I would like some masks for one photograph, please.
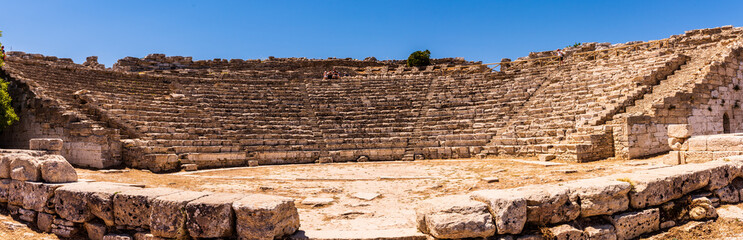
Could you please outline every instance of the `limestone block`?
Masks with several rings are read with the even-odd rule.
[[[94,240],[102,240],[106,234],[106,225],[104,224],[87,222],[83,224],[83,225],[87,233],[89,239]]]
[[[715,207],[712,206],[712,201],[706,197],[693,197],[689,206],[690,210],[689,211],[689,216],[692,220],[696,220],[711,219],[718,217]]]
[[[549,228],[550,233],[551,233],[555,240],[587,240],[587,237],[583,231],[570,225],[566,224],[562,224],[554,227]]]
[[[713,161],[696,165],[697,168],[701,170],[705,170],[710,172],[710,176],[709,183],[706,188],[709,190],[715,190],[726,186],[731,183],[736,176],[737,178],[736,169],[734,168],[735,164],[727,161],[720,160]]]
[[[739,151],[743,150],[743,146],[741,144],[743,137],[731,135],[712,135],[707,137],[707,151]]]
[[[7,179],[11,178],[11,169],[10,164],[12,160],[18,157],[18,155],[27,155],[25,154],[10,153],[6,153],[4,154],[0,154],[0,179]]]
[[[586,217],[604,215],[608,215],[627,210],[629,206],[629,199],[628,194],[632,187],[630,183],[607,178],[593,178],[595,179],[578,180],[564,183],[572,189],[572,199],[579,199],[580,211],[580,217]]]
[[[124,191],[135,187],[115,183],[99,182],[80,182],[76,183],[70,183],[56,189],[54,198],[55,210],[60,217],[71,222],[80,223],[88,221],[98,217],[105,222],[108,226],[113,226],[113,214],[112,197],[118,192]]]
[[[550,161],[555,159],[557,157],[553,154],[539,154],[538,157],[539,160],[542,161]]]
[[[611,176],[612,179],[629,182],[633,187],[629,194],[630,202],[630,206],[637,209],[641,209],[650,206],[656,206],[669,201],[680,197],[687,193],[705,187],[710,180],[711,173],[707,168],[702,168],[698,165],[679,165],[671,167]]]
[[[23,208],[33,210],[39,212],[54,213],[53,197],[56,189],[64,185],[58,184],[53,184],[30,182],[22,182],[21,196],[22,194],[22,204]]]
[[[216,193],[195,200],[188,203],[185,208],[187,216],[186,227],[191,237],[196,238],[226,238],[231,237],[234,231],[234,212],[232,208],[233,202],[246,196],[239,194]]]
[[[696,136],[689,138],[686,142],[690,143],[689,144],[689,151],[707,151],[707,136]]]
[[[113,197],[114,221],[115,225],[119,226],[123,226],[127,228],[135,228],[139,227],[144,228],[149,228],[150,224],[150,218],[152,203],[153,200],[157,197],[180,192],[181,190],[166,188],[136,188],[134,189],[130,189],[119,192]]]
[[[672,150],[677,151],[681,151],[682,146],[684,143],[685,142],[684,139],[674,138],[668,138],[668,144]]]
[[[156,236],[168,238],[182,238],[187,236],[185,225],[186,221],[185,206],[189,202],[208,195],[209,193],[189,191],[183,191],[155,198],[152,202],[152,210],[150,216],[150,225],[151,233]]]
[[[294,204],[294,200],[289,198],[259,194],[253,194],[233,202],[232,207],[235,212],[236,220],[236,232],[239,239],[271,239],[289,235],[298,230],[300,225],[298,212]]]
[[[587,238],[591,240],[616,240],[617,238],[616,231],[613,225],[609,224],[595,224],[597,225],[592,225],[585,228],[584,232]]]
[[[42,232],[48,233],[51,232],[51,227],[54,217],[54,215],[46,213],[41,213],[40,211],[37,216],[36,227]]]
[[[711,175],[712,173],[706,169],[697,167],[696,165],[681,165],[667,168],[654,170],[671,176],[671,179],[673,179],[674,187],[680,189],[681,194],[685,195],[699,189],[701,189],[708,185],[712,177]]]
[[[150,233],[140,232],[138,232],[133,235],[134,239],[135,240],[167,240],[167,239],[155,236]]]
[[[110,235],[106,235],[101,239],[104,240],[132,240],[134,239],[130,236],[125,234],[108,234]]]
[[[527,208],[526,199],[512,191],[506,190],[484,190],[473,192],[471,195],[472,199],[485,203],[488,207],[488,209],[493,217],[498,234],[516,234],[521,233],[525,225],[527,217]]]
[[[180,162],[176,154],[149,154],[144,156],[145,160],[143,161],[150,165],[149,169],[154,172],[164,172],[178,170],[176,169],[180,166]]]
[[[63,140],[58,138],[34,138],[36,139],[31,139],[29,142],[29,149],[34,150],[50,151],[57,152],[61,151],[63,147]]]
[[[9,179],[0,179],[0,203],[4,203],[8,202],[9,196],[11,192],[11,184],[13,180]]]
[[[27,155],[13,155],[16,157],[11,160],[10,167],[10,174],[12,179],[23,181],[40,181],[41,179],[40,162],[34,157]]]
[[[42,179],[46,182],[51,183],[57,183],[76,182],[78,178],[76,171],[72,165],[62,156],[58,155],[48,155],[41,158],[41,166],[40,170]]]
[[[11,180],[9,187],[8,203],[9,205],[13,205],[21,207],[23,206],[24,194],[24,187],[26,182],[22,181],[15,180]]]
[[[468,196],[460,195],[455,195],[451,196],[441,197],[426,200],[420,203],[416,209],[416,217],[419,230],[436,238],[452,239],[465,238],[473,238],[488,237],[494,235],[496,231],[496,227],[486,204],[478,201],[472,200]]]
[[[58,218],[53,219],[52,228],[52,233],[60,237],[65,238],[73,238],[78,233],[80,229],[79,226],[75,225],[73,222]]]
[[[685,154],[685,155],[684,159],[686,163],[701,163],[708,162],[714,160],[713,157],[713,152],[703,151],[688,151],[686,152],[681,152]]]
[[[570,190],[568,187],[556,185],[534,185],[514,189],[527,200],[527,223],[531,223],[537,225],[563,223],[576,219],[580,214],[580,206],[575,199],[571,199],[570,194]]]
[[[645,233],[653,232],[659,230],[660,224],[660,218],[659,209],[655,208],[653,208],[635,212],[627,212],[611,216],[608,219],[615,228],[617,237],[618,240],[633,239]]]
[[[33,223],[36,222],[36,218],[37,212],[32,210],[29,210],[21,208],[19,209],[18,210],[19,216],[17,217],[21,220],[29,223]]]
[[[669,165],[678,165],[683,164],[685,163],[682,156],[686,156],[685,155],[683,152],[677,151],[670,151],[668,155],[667,156],[663,158],[663,163]]]
[[[722,203],[736,203],[740,202],[740,195],[739,190],[734,188],[731,184],[727,186],[713,191],[714,195],[718,197]]]
[[[692,126],[688,124],[671,124],[669,125],[668,126],[668,136],[672,138],[686,139],[687,138],[691,137],[693,130],[692,131]]]
[[[183,169],[186,171],[194,171],[198,170],[198,165],[196,164],[182,164],[181,167]]]

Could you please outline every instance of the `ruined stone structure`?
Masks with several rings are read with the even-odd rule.
[[[150,188],[129,184],[102,182],[78,181],[76,171],[64,157],[56,155],[62,148],[62,139],[34,139],[31,145],[37,150],[0,150],[0,207],[7,209],[12,216],[36,227],[38,231],[52,233],[65,239],[210,239],[214,238],[235,239],[273,239],[290,235],[297,231],[300,225],[298,212],[291,198],[259,194],[238,194],[188,191],[166,188]]]
[[[436,239],[456,239],[497,237],[495,239],[539,240],[552,239],[635,239],[644,234],[666,229],[688,221],[718,218],[715,207],[727,203],[740,203],[743,191],[743,156],[735,156],[699,164],[690,164],[636,172],[548,185],[534,185],[510,189],[476,191],[466,195],[445,196],[426,200],[419,204],[417,211],[418,229]]]
[[[143,58],[125,58],[106,70],[92,57],[80,66],[69,60],[17,52],[11,53],[2,76],[11,81],[15,107],[20,112],[21,122],[0,134],[0,148],[26,148],[30,138],[53,137],[64,139],[62,155],[77,166],[104,168],[123,165],[160,171],[178,170],[184,165],[206,168],[263,164],[463,158],[499,155],[553,155],[563,160],[583,162],[612,157],[623,159],[638,158],[669,151],[667,129],[669,124],[691,124],[699,135],[741,131],[743,94],[738,94],[742,75],[741,28],[723,27],[690,31],[663,40],[610,45],[593,43],[569,48],[565,63],[546,61],[552,52],[534,53],[514,61],[501,63],[497,72],[482,65],[457,59],[438,59],[426,68],[404,67],[402,61],[334,59],[322,60],[292,59],[194,61],[187,57],[168,57],[156,54]],[[322,70],[338,69],[344,76],[339,79],[322,79]]]

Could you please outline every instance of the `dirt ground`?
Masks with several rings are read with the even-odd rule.
[[[739,210],[734,214],[729,214],[721,215],[716,220],[712,220],[705,222],[689,222],[685,224],[671,228],[666,231],[658,233],[655,235],[643,239],[646,240],[684,240],[688,239],[701,240],[738,240],[743,239],[743,209],[743,203],[735,205],[726,205],[717,208],[719,214],[722,209],[731,209]]]
[[[302,230],[330,230],[363,231],[398,229],[415,229],[415,204],[424,199],[444,195],[463,194],[482,189],[501,189],[533,184],[553,183],[657,167],[662,163],[659,158],[634,161],[619,161],[607,160],[589,163],[571,164],[540,162],[535,159],[522,159],[501,158],[489,159],[427,160],[408,162],[380,162],[284,165],[208,170],[167,174],[155,174],[145,171],[129,169],[121,171],[97,171],[77,169],[81,179],[141,184],[151,187],[166,187],[199,191],[246,193],[262,193],[293,197],[299,210]],[[307,198],[330,198],[333,203],[317,206],[301,204]],[[360,199],[355,196],[364,195],[372,196],[380,195],[370,200]],[[487,182],[482,178],[497,177],[498,181]]]
[[[30,228],[25,224],[11,218],[6,210],[2,210],[0,213],[0,239],[7,240],[23,239],[24,240],[57,240],[59,239],[56,235],[52,234],[44,233],[40,233]]]

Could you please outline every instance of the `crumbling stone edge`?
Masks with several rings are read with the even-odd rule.
[[[705,163],[672,166],[554,184],[534,185],[510,189],[476,191],[469,194],[439,197],[423,201],[416,208],[416,221],[419,230],[435,239],[481,238],[494,236],[498,239],[532,240],[545,239],[631,239],[690,221],[712,219],[718,217],[715,208],[724,203],[737,203],[743,200],[743,155],[726,157]]]
[[[292,198],[258,194],[237,194],[187,191],[165,188],[147,188],[138,185],[106,182],[78,181],[76,171],[62,156],[53,154],[58,145],[57,139],[47,143],[39,142],[34,143],[46,147],[53,146],[52,150],[39,151],[29,150],[0,150],[0,208],[6,209],[14,218],[25,222],[37,231],[52,233],[62,238],[79,239],[178,239],[197,238],[248,239],[273,239],[288,236],[297,231],[300,225],[298,213]]]

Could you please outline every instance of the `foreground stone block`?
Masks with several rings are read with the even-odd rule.
[[[19,154],[13,153],[8,153],[4,154],[0,154],[0,178],[4,179],[8,179],[11,178],[11,167],[10,165],[13,159],[17,158]]]
[[[579,199],[579,204],[581,208],[580,213],[580,217],[586,217],[602,215],[608,215],[627,210],[629,206],[629,199],[628,194],[632,187],[630,183],[615,180],[607,178],[596,178],[583,180],[573,181],[564,184],[573,189],[572,194],[573,199]]]
[[[31,139],[29,142],[29,149],[34,150],[48,151],[57,152],[61,151],[63,147],[63,140],[58,138],[34,138],[36,139]]]
[[[722,203],[736,203],[740,202],[740,194],[739,189],[734,188],[731,184],[727,186],[713,191],[714,195],[717,196]]]
[[[506,190],[484,190],[473,192],[471,195],[472,199],[485,203],[488,207],[488,209],[493,217],[498,234],[516,234],[521,233],[525,225],[527,218],[527,206],[526,199],[512,191]]]
[[[708,171],[710,175],[709,183],[706,188],[709,190],[714,190],[719,189],[726,186],[731,183],[734,178],[739,176],[740,174],[739,170],[735,171],[737,170],[732,166],[738,165],[731,161],[727,161],[717,160],[695,165],[697,169]]]
[[[586,240],[588,239],[582,230],[579,229],[567,224],[563,224],[548,229],[553,235],[555,240]]]
[[[637,212],[627,212],[609,217],[608,219],[616,229],[617,239],[621,240],[628,239],[633,239],[643,234],[653,232],[659,230],[660,226],[660,218],[659,209],[655,208]]]
[[[65,238],[71,238],[75,237],[78,232],[80,231],[80,227],[74,223],[73,222],[58,218],[53,219],[52,228],[52,233],[60,237]]]
[[[88,238],[92,240],[102,240],[106,234],[107,230],[106,225],[98,223],[89,223],[87,222],[83,225],[87,233]]]
[[[567,222],[576,219],[580,214],[580,205],[575,201],[578,199],[571,199],[570,193],[570,189],[564,186],[554,185],[535,185],[513,189],[526,199],[527,205],[527,223],[538,225],[554,224]]]
[[[118,226],[123,226],[129,228],[135,228],[139,227],[144,228],[149,228],[152,202],[155,198],[166,195],[181,192],[181,190],[166,188],[137,188],[119,192],[113,197],[114,215],[114,223]]]
[[[711,182],[712,172],[698,164],[692,165],[683,165],[631,173],[611,176],[611,179],[628,182],[633,185],[633,189],[629,192],[630,206],[637,209],[642,209],[651,206],[656,206],[680,197],[695,190],[703,188]]]
[[[55,190],[55,210],[59,216],[71,222],[80,223],[86,222],[98,217],[102,220],[109,226],[113,226],[113,211],[112,198],[116,193],[135,188],[135,187],[128,186],[115,183],[99,182],[81,182],[77,183],[70,183]]]
[[[24,187],[26,182],[22,181],[15,180],[11,180],[9,187],[8,203],[9,205],[13,205],[21,207],[23,206],[24,196]]]
[[[41,165],[39,161],[34,157],[27,155],[14,155],[15,157],[11,160],[10,167],[10,177],[15,180],[24,181],[34,181],[36,182],[41,181],[41,173],[40,169]]]
[[[422,201],[416,210],[416,216],[419,230],[436,238],[452,239],[488,237],[494,235],[496,231],[496,227],[490,214],[487,205],[479,201],[471,200],[468,196],[458,195],[453,196],[441,197]]]
[[[52,228],[52,224],[54,219],[54,215],[46,213],[38,213],[37,218],[36,225],[38,229],[42,232],[48,233],[51,232]]]
[[[236,217],[236,233],[240,239],[271,239],[292,234],[299,229],[300,224],[299,220],[299,216],[293,200],[289,198],[259,194],[253,194],[233,202],[232,206]]]
[[[53,183],[60,183],[75,182],[79,179],[74,168],[65,158],[59,155],[48,155],[43,157],[42,157],[40,169],[42,178],[44,182]]]
[[[584,229],[584,232],[587,238],[593,240],[616,240],[617,238],[616,231],[613,225],[607,224],[598,224],[596,225],[589,226]]]
[[[30,182],[21,182],[22,186],[21,192],[22,198],[22,204],[23,208],[32,210],[40,212],[54,213],[54,207],[53,198],[56,189],[63,186],[62,184],[53,184]]]
[[[21,208],[19,209],[18,210],[19,216],[17,217],[21,220],[29,223],[33,223],[36,222],[37,211],[29,210]]]
[[[189,202],[208,195],[209,193],[189,191],[183,191],[155,198],[152,202],[152,210],[150,216],[150,225],[151,233],[156,236],[168,238],[183,238],[187,236],[187,233],[185,227],[186,220],[185,205]]]
[[[9,198],[9,194],[11,193],[11,184],[13,180],[9,179],[0,179],[0,203],[7,203]]]
[[[232,208],[233,202],[246,196],[239,194],[216,193],[195,200],[188,203],[185,208],[187,217],[186,227],[191,237],[196,238],[223,238],[232,237],[234,230],[234,212]]]

